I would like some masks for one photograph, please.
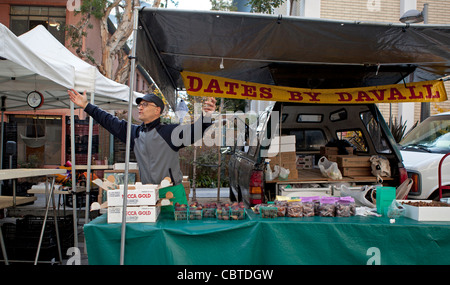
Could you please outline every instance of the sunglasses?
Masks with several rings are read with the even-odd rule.
[[[137,108],[143,107],[144,108],[148,106],[157,107],[158,107],[158,106],[151,104],[149,103],[151,102],[141,102],[141,103],[137,105]]]

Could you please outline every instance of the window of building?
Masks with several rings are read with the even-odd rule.
[[[30,30],[39,25],[42,25],[48,29],[51,34],[63,44],[65,41],[65,35],[64,30],[66,14],[65,7],[55,7],[33,6],[11,6],[10,15],[10,30],[18,36]]]

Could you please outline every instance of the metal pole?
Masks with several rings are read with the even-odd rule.
[[[127,127],[126,146],[125,169],[124,182],[123,205],[122,220],[121,237],[120,260],[120,265],[124,265],[125,246],[126,230],[126,217],[127,203],[128,179],[129,165],[130,151],[131,141],[130,137],[131,135],[132,113],[133,97],[135,76],[136,66],[135,68],[136,48],[137,33],[138,23],[138,6],[134,6],[133,17],[133,39],[131,53],[131,57],[129,87],[129,99]]]
[[[222,161],[221,154],[221,148],[223,140],[222,123],[222,111],[224,103],[224,99],[222,98],[220,98],[219,113],[219,121],[220,123],[218,127],[220,131],[219,130],[219,135],[220,139],[218,141],[219,146],[218,147],[218,171],[217,173],[218,177],[217,182],[218,180],[217,191],[217,200],[219,203],[220,199],[220,194],[221,174],[221,165]]]
[[[74,238],[74,247],[78,247],[78,242],[77,223],[76,200],[76,172],[75,149],[75,125],[74,104],[71,100],[70,102],[71,130],[71,159],[72,165],[71,169],[72,181],[72,198],[73,216]]]
[[[421,105],[421,109],[420,120],[421,122],[430,116],[430,103],[428,102],[422,102]],[[428,3],[425,3],[423,9],[422,13],[423,17],[424,21],[423,19],[424,24],[428,24]]]
[[[89,214],[90,196],[91,174],[92,151],[93,127],[93,119],[90,115],[89,118],[89,123],[88,142],[87,173],[86,180],[86,184],[85,215],[84,224],[86,225],[88,223],[89,219]],[[95,94],[96,93],[92,92],[90,94],[90,103],[94,105],[94,100]],[[84,252],[87,253],[87,248],[88,247],[84,246]],[[85,244],[86,240],[84,240]],[[98,190],[101,191],[101,189]]]
[[[5,106],[6,96],[2,96],[1,99],[1,104],[2,102],[1,109],[1,136],[0,141],[1,139],[0,146],[0,153],[1,151],[0,160],[0,169],[3,169],[3,152],[4,142],[3,144],[4,138],[4,116]],[[3,181],[0,181],[0,194],[1,196],[2,192]]]
[[[50,192],[48,196],[45,214],[38,244],[38,246],[35,258],[34,265],[37,265],[40,251],[46,224],[48,217],[48,213],[50,206],[50,201],[53,201],[53,212],[55,227],[57,243],[60,262],[62,263],[61,245],[59,235],[59,231],[58,227],[57,220],[56,208],[54,198],[54,189],[55,177],[53,177],[50,189]],[[47,177],[46,180],[46,186],[48,182],[48,181]],[[47,195],[47,190],[46,193]]]
[[[89,204],[90,192],[91,176],[91,172],[92,150],[93,128],[93,119],[90,115],[89,118],[89,123],[88,142],[87,167],[86,188],[86,194],[85,215],[85,224],[87,224],[89,215]],[[91,92],[90,103],[94,105],[94,92]]]

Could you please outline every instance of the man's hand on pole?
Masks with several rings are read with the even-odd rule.
[[[216,99],[213,97],[208,97],[206,101],[204,102],[203,106],[203,110],[206,116],[210,117],[212,114],[216,109]]]
[[[87,106],[88,102],[86,91],[84,91],[82,95],[73,89],[69,89],[68,92],[70,99],[74,104],[84,109]]]

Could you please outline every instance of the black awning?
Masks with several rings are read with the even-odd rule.
[[[197,11],[145,8],[139,12],[139,28],[137,47],[138,62],[145,68],[155,81],[173,108],[175,107],[175,90],[183,90],[184,86],[179,72],[185,70],[258,83],[307,88],[344,88],[391,84],[397,83],[414,71],[414,82],[442,78],[450,73],[450,25],[401,24],[341,21],[235,12]]]

